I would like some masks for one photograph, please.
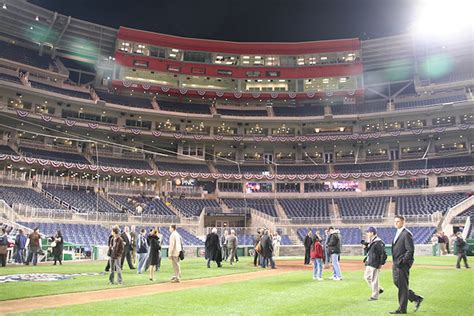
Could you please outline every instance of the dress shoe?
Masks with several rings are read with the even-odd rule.
[[[388,312],[391,314],[406,314],[408,313],[399,310],[395,310],[395,311]]]
[[[367,300],[370,301],[375,301],[379,299],[371,297]]]
[[[384,292],[384,290],[383,289],[379,289],[379,294],[385,293]]]
[[[423,297],[419,296],[418,300],[416,301],[415,302],[415,307],[414,311],[416,312],[419,308],[421,304],[424,299]]]

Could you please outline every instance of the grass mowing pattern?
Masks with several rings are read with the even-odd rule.
[[[76,277],[72,280],[68,280],[51,282],[21,282],[0,284],[0,301],[5,300],[33,297],[48,295],[98,290],[110,288],[108,281],[109,274],[99,276],[86,276]],[[181,263],[183,280],[206,278],[239,273],[256,271],[254,267],[248,264],[237,264],[231,267],[224,262],[223,268],[218,269],[214,262],[211,269],[207,269],[204,259],[186,259]],[[106,264],[105,260],[100,262],[80,263],[73,264],[67,262],[60,266],[47,265],[29,266],[9,266],[0,269],[0,275],[11,274],[42,273],[72,273],[103,272]],[[121,287],[125,287],[151,284],[148,278],[148,273],[138,275],[135,270],[129,270],[125,261],[123,277],[124,283]],[[155,273],[155,283],[159,283],[168,282],[172,274],[172,269],[171,264],[167,258],[163,258],[161,271]]]
[[[397,309],[397,291],[392,282],[391,270],[383,269],[381,275],[381,283],[385,290],[378,301],[368,302],[370,291],[363,279],[363,271],[343,272],[344,281],[338,282],[325,280],[321,282],[312,280],[311,271],[294,272],[278,276],[266,277],[243,282],[237,282],[194,289],[151,295],[125,300],[116,300],[80,305],[75,305],[29,313],[36,315],[84,315],[99,314],[128,315],[135,314],[148,315],[155,314],[204,315],[231,314],[250,315],[387,315],[388,311]],[[417,265],[443,265],[451,267],[447,269],[415,267],[411,271],[411,287],[426,299],[417,315],[473,315],[474,270],[456,270],[453,266],[456,257],[417,257]],[[221,270],[205,268],[203,261],[198,259],[188,261],[189,269],[197,269],[191,273],[204,277],[225,274],[227,270],[241,269],[245,271],[255,271],[246,257],[244,261],[233,267],[227,267]],[[64,281],[50,283],[65,289]],[[323,275],[326,280],[332,274],[329,270],[325,270]],[[413,304],[409,304],[409,312],[413,312]],[[183,269],[185,275],[191,272]],[[106,281],[105,275],[102,282]]]

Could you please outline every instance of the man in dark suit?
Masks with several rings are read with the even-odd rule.
[[[130,269],[135,269],[132,263],[131,254],[131,246],[132,238],[128,226],[124,226],[124,232],[122,233],[121,238],[123,239],[124,245],[124,250],[123,255],[121,259],[121,266],[123,270],[123,264],[126,257]]]
[[[397,215],[394,220],[394,224],[397,230],[392,246],[393,266],[393,280],[395,285],[398,289],[398,294],[399,306],[397,310],[390,312],[390,314],[407,314],[407,308],[408,300],[415,303],[415,312],[417,311],[423,301],[423,297],[416,294],[409,288],[409,272],[414,260],[414,245],[413,236],[411,232],[405,228],[405,220],[403,216]]]

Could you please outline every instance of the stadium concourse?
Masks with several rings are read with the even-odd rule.
[[[46,9],[30,1],[0,0],[0,260],[0,280],[2,284],[0,313],[35,311],[49,307],[47,313],[87,313],[80,304],[91,304],[114,315],[117,311],[110,297],[132,297],[145,304],[147,294],[184,290],[186,305],[170,299],[187,314],[200,306],[193,300],[218,285],[223,294],[233,294],[227,283],[236,284],[243,302],[261,286],[277,290],[267,293],[272,302],[281,302],[280,307],[290,306],[289,298],[307,298],[310,255],[320,238],[327,280],[331,264],[335,271],[331,279],[356,297],[368,289],[361,282],[363,247],[368,227],[384,241],[389,258],[381,277],[387,296],[396,297],[390,278],[392,243],[401,234],[394,226],[394,217],[405,218],[415,246],[414,282],[430,295],[432,289],[464,283],[473,274],[454,274],[456,256],[472,255],[474,208],[474,96],[473,28],[428,35],[419,31],[369,39],[350,36],[329,40],[294,42],[245,42],[182,37],[141,29],[97,24]],[[345,311],[380,312],[348,299],[335,311],[326,306],[318,312],[332,314]],[[126,257],[127,261],[118,277],[119,286],[110,288],[104,269],[107,261],[115,272]],[[256,314],[286,313],[276,305],[256,307]],[[334,282],[322,285],[332,298],[339,296]],[[295,294],[279,297],[283,283]],[[433,303],[428,309],[447,311],[448,306]],[[185,250],[181,279],[178,256]],[[338,241],[337,251],[328,244],[333,235]],[[423,4],[431,9],[439,6],[438,0]],[[307,314],[312,312],[303,308],[289,312]],[[336,272],[340,256],[343,277]],[[385,301],[382,308],[393,308]]]

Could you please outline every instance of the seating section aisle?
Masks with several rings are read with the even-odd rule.
[[[6,200],[4,201],[11,206],[12,204],[17,203],[37,208],[54,209],[62,209],[62,207],[46,197],[46,196],[30,188],[16,187],[12,187],[0,186],[0,199]]]
[[[142,206],[143,210],[142,214],[147,215],[166,215],[177,216],[170,208],[169,209],[163,201],[148,197],[144,197],[140,196],[136,197],[132,197],[120,195],[109,195],[109,198],[116,201],[132,213],[138,215],[137,210],[138,205]]]
[[[45,188],[46,191],[50,193],[54,196],[74,207],[80,212],[96,212],[97,208],[97,202],[98,200],[98,211],[101,212],[111,212],[109,213],[122,212],[104,198],[99,195],[97,200],[97,194],[91,190],[79,189],[64,189],[57,187],[50,186]]]
[[[16,155],[14,156],[18,155],[12,148],[6,145],[0,145],[0,154],[9,155]]]
[[[396,214],[403,215],[428,215],[440,211],[443,215],[450,208],[462,201],[468,197],[465,193],[448,193],[444,194],[434,194],[418,195],[400,196],[396,197]]]
[[[216,200],[204,199],[171,199],[171,205],[177,208],[181,212],[183,216],[188,217],[196,216],[200,216],[201,212],[204,207],[213,207],[220,208],[220,206]]]
[[[275,207],[275,201],[272,199],[239,199],[227,198],[222,200],[229,208],[242,208],[246,207],[253,208],[265,214],[275,217],[277,217],[277,213]]]
[[[139,97],[119,95],[100,91],[96,91],[96,92],[100,99],[108,103],[128,106],[138,108],[152,109],[151,99],[145,98],[139,98]]]

